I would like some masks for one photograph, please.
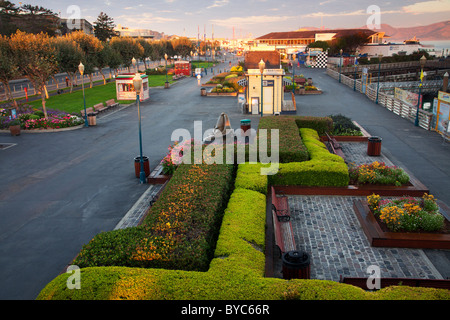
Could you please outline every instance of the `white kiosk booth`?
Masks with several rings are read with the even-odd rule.
[[[136,73],[121,73],[116,78],[116,92],[117,100],[136,100],[136,93],[134,89],[133,83],[133,79]],[[142,89],[141,93],[139,97],[141,102],[149,99],[149,95],[148,76],[145,74],[139,73],[143,81],[142,85]]]

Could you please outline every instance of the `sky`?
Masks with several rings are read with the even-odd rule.
[[[375,27],[380,24],[388,24],[394,27],[412,27],[450,20],[450,0],[393,0],[389,1],[373,0],[229,0],[79,0],[50,0],[42,1],[24,0],[23,3],[42,6],[61,14],[61,18],[74,18],[78,15],[92,23],[96,20],[101,11],[114,19],[114,23],[124,27],[153,30],[167,34],[191,37],[204,36],[210,39],[214,31],[214,38],[233,38],[233,27],[235,38],[248,37],[258,37],[271,32],[297,30],[303,27],[322,27],[330,29],[345,28],[357,28],[369,25]],[[20,2],[12,0],[16,5]]]

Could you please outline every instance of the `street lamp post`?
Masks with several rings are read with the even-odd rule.
[[[84,70],[84,65],[80,62],[79,66],[78,67],[80,74],[81,74],[83,98],[84,106],[84,111],[85,123],[85,127],[88,127],[87,113],[86,106],[85,96],[84,85],[84,76],[83,78]]]
[[[293,76],[292,75],[293,83],[293,87],[292,91],[294,95],[295,93],[295,60],[296,56],[295,52],[292,56],[293,58],[293,62],[292,64],[293,68],[292,72]]]
[[[165,58],[165,64],[166,78],[165,87],[164,87],[165,89],[169,88],[168,76],[167,69],[167,62],[168,56],[166,52],[164,56]]]
[[[416,115],[415,122],[415,126],[419,126],[419,113],[420,103],[421,93],[421,89],[423,82],[423,69],[425,65],[426,61],[426,57],[424,56],[423,55],[420,59],[420,63],[421,71],[420,78],[419,91],[418,98]]]
[[[381,53],[378,57],[379,63],[378,73],[377,90],[376,99],[375,103],[378,104],[379,90],[380,79],[381,65],[382,55]]]
[[[340,53],[339,68],[339,83],[341,83],[341,73],[342,59],[343,49],[340,49]]]
[[[133,84],[136,94],[136,98],[138,109],[139,127],[138,125],[139,132],[139,136],[140,158],[140,181],[141,185],[146,183],[146,178],[144,168],[143,156],[142,145],[141,121],[140,106],[140,94],[142,87],[142,79],[138,72],[137,74],[136,72],[134,79],[133,77]]]
[[[264,108],[263,101],[263,74],[265,67],[265,62],[261,59],[258,65],[259,65],[259,68],[261,76],[261,117],[263,117],[263,106]]]
[[[136,60],[133,56],[132,61],[132,65],[136,68],[136,72],[138,72],[136,64]]]
[[[358,62],[357,60],[359,53],[359,51],[356,51],[355,54],[355,63],[354,61],[355,66],[354,81],[354,91],[356,91],[356,84],[357,70],[357,66]]]

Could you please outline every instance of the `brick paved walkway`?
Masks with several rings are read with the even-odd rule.
[[[328,196],[290,195],[288,199],[292,215],[291,220],[297,248],[311,254],[311,279],[339,281],[340,277],[370,277],[367,268],[372,265],[379,266],[382,277],[441,279],[443,278],[421,249],[393,248],[379,248],[371,247],[361,227],[353,209],[353,201],[366,198],[353,196]],[[391,161],[383,155],[376,157],[368,157],[366,151],[367,143],[340,142],[346,157],[346,161],[357,165],[377,161],[382,161],[389,165],[393,165]],[[281,259],[274,259],[274,277],[282,277],[282,264]]]

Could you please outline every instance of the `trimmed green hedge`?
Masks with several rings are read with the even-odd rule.
[[[255,191],[237,188],[231,196],[223,220],[215,254],[207,272],[117,267],[98,267],[81,269],[81,289],[67,289],[68,274],[63,274],[57,277],[42,290],[37,299],[42,300],[52,299],[57,300],[109,300],[116,299],[139,300],[287,300],[371,300],[375,299],[450,300],[449,290],[425,288],[414,288],[402,286],[390,287],[374,292],[367,292],[357,287],[328,280],[301,280],[295,279],[287,281],[282,279],[264,277],[265,262],[264,251],[266,208],[266,200],[264,195]]]
[[[308,128],[313,129],[317,131],[319,135],[325,135],[326,132],[328,132],[332,131],[333,127],[333,120],[329,117],[321,117],[301,116],[294,116],[295,121],[299,129],[300,128]]]
[[[309,160],[307,150],[302,141],[299,135],[298,128],[295,121],[295,118],[291,116],[268,116],[261,119],[258,126],[258,133],[260,129],[267,129],[267,140],[268,138],[267,146],[269,153],[271,149],[271,137],[270,130],[275,129],[279,130],[279,163],[298,162]]]
[[[72,263],[80,267],[107,266],[145,267],[192,270],[207,270],[212,257],[223,213],[233,184],[234,172],[234,165],[180,165],[158,200],[148,213],[141,226],[105,232],[96,235],[81,251]]]
[[[250,163],[239,164],[237,171],[235,182],[235,188],[243,188],[251,190],[257,191],[265,195],[267,194],[268,186],[268,175],[261,175],[261,169],[264,165],[257,163],[254,164]]]
[[[302,128],[300,131],[303,142],[306,146],[309,152],[311,160],[303,162],[281,163],[277,174],[269,176],[269,183],[275,185],[291,185],[314,186],[347,186],[349,182],[349,175],[347,166],[342,158],[329,152],[326,147],[321,141],[316,131],[312,129]]]

